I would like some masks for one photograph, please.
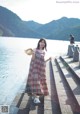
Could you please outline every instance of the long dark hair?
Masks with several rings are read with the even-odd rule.
[[[44,51],[44,48],[47,52],[47,44],[45,39],[43,38],[41,38],[38,42],[37,49],[40,49],[40,47],[39,43],[43,41],[44,41],[45,45],[43,48]]]

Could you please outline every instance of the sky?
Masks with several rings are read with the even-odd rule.
[[[0,0],[0,6],[3,6],[7,8],[18,15],[22,20],[27,21],[33,20],[33,21],[43,24],[47,23],[54,20],[60,19],[61,17],[76,18],[80,18],[80,13],[79,15],[80,7],[80,0]]]

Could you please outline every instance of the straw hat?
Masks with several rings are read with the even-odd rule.
[[[32,55],[33,51],[32,48],[27,48],[29,49],[25,50],[25,53],[28,55]]]

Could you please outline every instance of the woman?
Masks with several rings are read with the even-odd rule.
[[[45,57],[45,52],[47,45],[45,39],[41,38],[43,39],[40,39],[38,43],[37,48],[33,50],[31,61],[30,66],[29,73],[27,81],[27,93],[32,95],[32,100],[33,98],[34,103],[40,103],[39,96],[43,95],[46,96],[49,94],[48,91],[46,80],[46,76],[45,67],[46,63],[45,65],[44,55]]]
[[[70,44],[74,44],[74,37],[71,33],[70,36]]]

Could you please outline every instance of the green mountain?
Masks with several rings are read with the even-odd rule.
[[[29,21],[25,21],[21,20],[21,18],[11,11],[4,7],[0,6],[0,36],[12,36],[17,37],[32,38],[39,38],[44,37],[48,39],[63,40],[69,40],[69,35],[72,34],[74,35],[76,41],[80,41],[80,19],[76,18],[71,18],[63,17],[57,20],[54,20],[50,22],[45,24],[41,24],[34,21],[33,20]]]
[[[1,6],[0,7],[0,25],[9,30],[13,33],[15,37],[34,37],[32,38],[36,37],[34,38],[42,37],[42,35],[41,34],[37,32],[32,29],[28,28],[27,24],[19,18],[16,14],[5,8]],[[7,34],[6,35],[7,37]]]
[[[76,40],[79,40],[80,32],[80,19],[76,18],[71,18],[63,17],[57,20],[54,20],[48,23],[37,29],[37,32],[38,30],[41,34],[45,35],[46,38],[51,39],[67,40],[68,40],[69,34],[73,34],[76,38]]]
[[[36,30],[42,26],[44,25],[42,24],[38,24],[40,23],[34,22],[33,20],[31,21],[24,21],[25,25],[26,24],[29,29]]]
[[[5,28],[1,25],[0,26],[0,36],[14,36],[14,34],[9,30]]]
[[[80,25],[78,26],[70,28],[67,28],[63,30],[58,31],[58,33],[56,30],[55,34],[53,33],[47,36],[48,39],[52,39],[61,40],[69,40],[69,35],[72,34],[74,35],[75,41],[80,41]]]

